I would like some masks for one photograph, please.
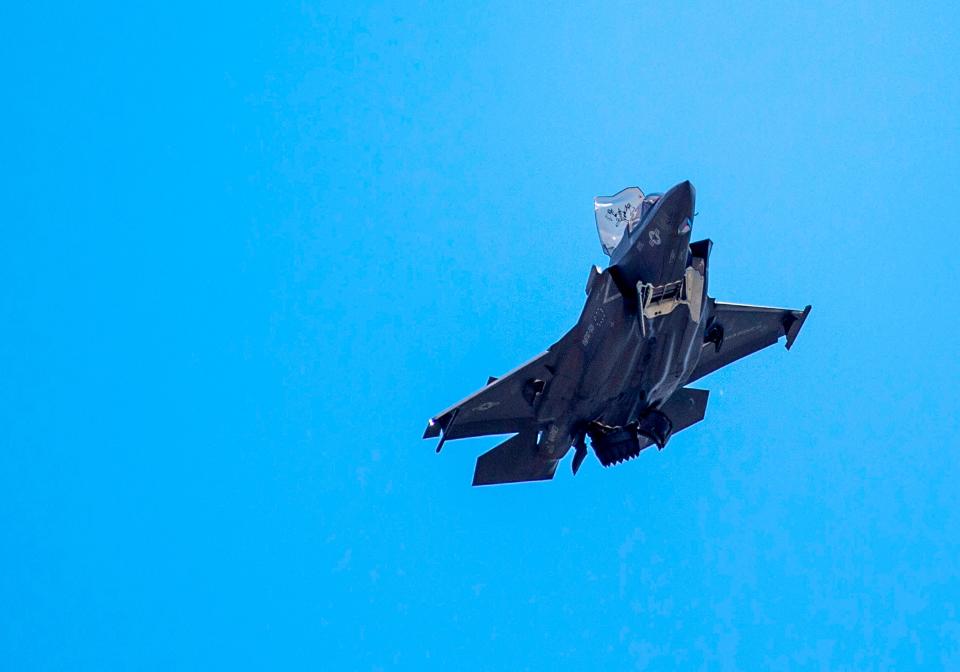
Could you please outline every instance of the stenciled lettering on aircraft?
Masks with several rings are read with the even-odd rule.
[[[762,324],[757,324],[745,329],[729,334],[726,338],[732,339],[740,337],[753,332],[762,330],[765,326]]]
[[[587,325],[584,335],[582,338],[581,342],[584,347],[588,345],[595,331],[603,325],[607,318],[606,313],[602,306],[598,306],[592,316],[591,323]]]

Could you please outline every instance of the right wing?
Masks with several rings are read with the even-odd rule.
[[[787,309],[715,302],[713,308],[713,317],[707,328],[708,341],[703,344],[699,362],[687,382],[692,382],[743,357],[776,343],[781,337],[786,336],[786,348],[790,348],[811,309],[809,305],[803,311]]]

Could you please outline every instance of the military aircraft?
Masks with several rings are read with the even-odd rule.
[[[719,302],[708,295],[708,268],[712,242],[708,239],[690,243],[696,192],[688,180],[661,194],[646,195],[634,186],[611,197],[594,199],[595,215],[603,251],[611,258],[607,268],[592,267],[586,285],[587,300],[577,324],[545,352],[499,378],[491,377],[483,388],[430,419],[423,438],[439,437],[438,453],[446,440],[497,434],[515,435],[479,457],[472,484],[483,485],[552,479],[560,460],[573,448],[572,472],[576,474],[587,454],[586,437],[601,464],[607,467],[633,458],[651,444],[662,450],[672,435],[704,419],[708,391],[686,386],[714,371],[784,338],[789,351],[812,307],[796,310]]]

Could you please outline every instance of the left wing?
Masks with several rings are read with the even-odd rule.
[[[809,305],[801,311],[788,309],[716,302],[711,298],[713,316],[707,327],[706,341],[703,345],[699,362],[687,382],[692,382],[737,360],[775,343],[782,337],[786,336],[786,348],[791,347],[811,309]]]
[[[498,379],[492,379],[485,387],[430,419],[423,438],[437,437],[443,432],[442,444],[446,440],[494,434],[503,434],[519,432],[531,426],[536,421],[535,402],[554,375],[553,364],[556,358],[555,350],[550,349]]]

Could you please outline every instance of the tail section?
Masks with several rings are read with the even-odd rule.
[[[709,391],[691,388],[680,388],[660,408],[651,410],[641,418],[639,422],[622,427],[595,427],[590,435],[593,449],[598,459],[605,468],[637,457],[643,449],[655,444],[661,449],[672,435],[704,419]]]
[[[485,453],[478,458],[473,481],[473,486],[532,481],[549,480],[553,478],[559,461],[545,459],[538,454],[537,447],[538,432],[536,427],[530,427]]]
[[[705,411],[709,395],[709,390],[690,388],[685,387],[677,390],[661,407],[660,411],[669,419],[672,424],[671,436],[684,429],[703,420],[705,416]],[[641,447],[651,446],[651,441],[641,436]]]

